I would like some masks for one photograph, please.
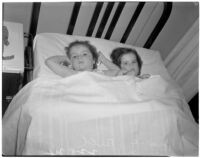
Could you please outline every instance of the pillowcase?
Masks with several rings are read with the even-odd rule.
[[[42,33],[36,35],[34,41],[33,49],[34,51],[34,78],[36,77],[50,75],[55,74],[45,65],[45,61],[48,57],[58,55],[66,55],[66,52],[65,47],[66,47],[72,42],[77,40],[84,41],[89,41],[92,45],[96,47],[97,51],[101,51],[108,59],[110,59],[110,55],[113,49],[117,48],[118,47],[124,47],[131,48],[136,50],[140,56],[143,62],[142,68],[141,70],[141,74],[147,73],[148,74],[156,75],[160,75],[165,78],[170,78],[170,77],[166,69],[162,60],[159,52],[157,51],[152,50],[134,46],[112,41],[91,37],[78,36],[61,34],[55,33]],[[102,64],[101,64],[97,66],[99,70],[104,70],[107,68]]]

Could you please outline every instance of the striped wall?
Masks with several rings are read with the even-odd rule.
[[[199,15],[199,2],[164,2],[140,2],[128,1],[116,2],[108,4],[110,2],[83,2],[85,1],[75,2],[41,2],[3,2],[3,20],[22,23],[24,27],[24,32],[31,32],[33,35],[42,32],[53,32],[66,34],[68,30],[74,34],[90,36],[95,37],[97,34],[104,38],[125,43],[132,44],[138,46],[145,46],[145,47],[160,51],[163,59],[165,59],[182,37],[192,25]],[[173,4],[171,10],[169,4]],[[169,18],[167,12],[171,12]],[[101,19],[107,19],[103,23]],[[73,14],[76,18],[71,18]],[[108,11],[105,16],[106,8]],[[166,13],[161,15],[164,11]],[[166,24],[164,21],[167,19]],[[35,25],[36,22],[39,25]],[[102,29],[99,29],[100,25]]]
[[[150,48],[159,33],[164,25],[167,21],[171,13],[172,3],[156,2],[61,2],[57,3],[47,2],[40,3],[36,2],[38,3],[33,3],[33,10],[30,33],[34,35],[38,33],[49,32],[68,34],[72,35],[89,36],[100,38],[103,38],[124,43],[135,45],[147,48]],[[162,24],[158,26],[158,24]]]

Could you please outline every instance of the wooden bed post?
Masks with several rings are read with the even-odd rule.
[[[30,25],[29,34],[31,34],[33,38],[35,37],[37,29],[38,22],[40,10],[41,2],[35,2],[33,3],[32,12],[31,21]],[[28,46],[29,46],[33,47],[32,46],[33,39],[29,38],[28,42]]]

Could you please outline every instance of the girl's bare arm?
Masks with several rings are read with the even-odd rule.
[[[64,77],[72,75],[76,73],[77,73],[77,72],[73,70],[66,66],[64,66],[64,63],[69,61],[66,56],[51,56],[53,57],[48,57],[50,58],[46,59],[45,63],[53,72],[62,77]]]
[[[98,52],[99,56],[99,61],[103,63],[109,70],[120,70],[120,68],[116,65],[113,63],[108,59],[100,52]]]

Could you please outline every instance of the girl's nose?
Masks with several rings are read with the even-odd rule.
[[[133,64],[130,63],[129,65],[128,63],[128,67],[131,68],[133,67]]]
[[[84,56],[80,55],[79,54],[78,59],[82,59],[82,57]]]

